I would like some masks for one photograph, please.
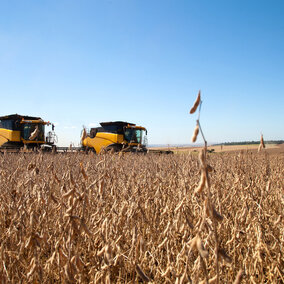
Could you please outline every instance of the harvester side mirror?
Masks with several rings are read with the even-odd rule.
[[[52,124],[52,131],[54,131],[54,124]]]

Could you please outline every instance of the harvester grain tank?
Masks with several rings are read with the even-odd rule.
[[[57,141],[57,137],[54,132],[54,126],[51,122],[46,122],[39,117],[28,116],[16,114],[9,115],[0,117],[0,149],[11,150],[18,150],[22,148],[28,149],[32,149],[36,148],[46,150],[51,150],[55,148],[55,144]],[[46,124],[47,126],[52,125],[52,131],[49,131],[45,137],[45,128]]]

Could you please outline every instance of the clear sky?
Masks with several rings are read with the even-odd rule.
[[[14,113],[37,116],[55,123],[60,145],[79,142],[82,125],[89,127],[103,121],[125,120],[147,127],[149,144],[189,144],[195,124],[196,116],[188,114],[200,88],[203,100],[201,122],[206,137],[209,142],[246,141],[259,139],[262,132],[266,140],[284,139],[284,1],[252,0],[197,0],[76,0],[0,0],[0,116]],[[201,142],[200,136],[196,142]]]

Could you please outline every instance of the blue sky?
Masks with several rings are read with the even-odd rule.
[[[189,144],[197,115],[189,115],[189,110],[200,88],[203,100],[201,122],[206,137],[209,142],[242,141],[257,140],[262,132],[265,140],[284,139],[284,16],[284,1],[242,0],[191,1],[167,0],[103,0],[97,1],[25,0],[2,0],[0,4],[0,88],[1,100],[0,115],[15,113],[38,116],[56,123],[56,131],[59,138],[59,145],[67,145],[71,142],[78,144],[82,125],[89,127],[103,121],[125,120],[147,127],[149,144]],[[201,142],[200,136],[196,142]]]

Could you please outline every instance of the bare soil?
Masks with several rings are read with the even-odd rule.
[[[225,145],[209,146],[207,150],[212,151],[217,153],[226,152],[235,152],[244,151],[257,152],[258,150],[258,145],[256,144],[251,144],[249,145]],[[284,155],[284,144],[277,145],[275,144],[269,144],[261,151],[264,151],[270,154]],[[168,149],[173,151],[178,154],[183,153],[194,152],[198,151],[203,147],[170,147],[166,149]]]

